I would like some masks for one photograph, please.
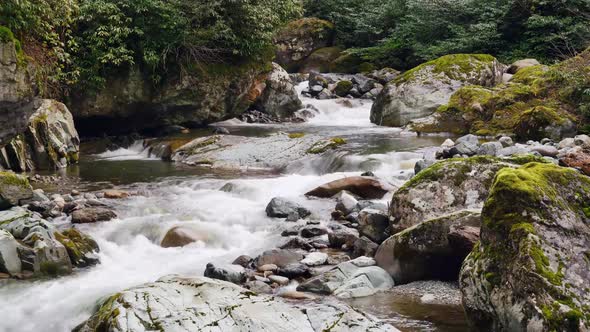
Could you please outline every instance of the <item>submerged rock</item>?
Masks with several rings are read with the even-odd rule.
[[[387,272],[378,266],[374,266],[375,260],[365,257],[360,257],[354,260],[342,263],[330,270],[301,284],[297,288],[298,291],[305,291],[328,295],[331,294],[341,298],[351,298],[369,296],[381,290],[385,290],[390,289],[394,285],[393,281]]]
[[[490,55],[464,54],[458,54],[444,56],[440,58],[426,63],[404,73],[389,83],[378,96],[371,110],[371,122],[380,125],[398,127],[406,125],[410,120],[426,117],[435,112],[437,108],[447,103],[453,93],[463,86],[473,84],[490,87],[502,82],[502,75],[505,67]]]
[[[77,328],[77,332],[86,332],[95,331],[100,327],[113,332],[134,331],[138,332],[158,330],[169,331],[193,331],[202,330],[237,331],[318,332],[331,330],[336,331],[376,332],[381,331],[398,331],[393,327],[380,321],[369,315],[363,314],[344,304],[337,302],[318,303],[310,302],[299,304],[268,295],[259,295],[236,285],[227,282],[205,278],[164,277],[156,282],[138,286],[114,295],[103,302],[95,314]]]
[[[310,196],[324,198],[328,198],[333,196],[344,190],[365,199],[381,199],[389,190],[379,181],[372,178],[360,176],[353,176],[333,181],[318,187],[306,193],[306,196]]]
[[[398,285],[414,281],[435,279],[442,280],[456,280],[462,263],[479,239],[480,216],[479,212],[462,211],[435,219],[422,222],[392,236],[380,245],[375,257],[378,265],[388,271]],[[465,241],[465,237],[460,236],[460,233],[465,231],[466,227],[476,228],[476,236]]]
[[[550,164],[530,163],[518,169],[504,169],[498,172],[482,213],[481,242],[467,258],[463,264],[460,279],[463,303],[467,316],[477,330],[544,331],[587,331],[590,327],[587,300],[590,296],[590,290],[587,286],[590,282],[588,252],[590,241],[589,211],[590,193],[590,179],[572,170]]]
[[[161,246],[165,248],[176,247],[182,247],[198,241],[207,241],[208,237],[207,235],[197,229],[194,228],[187,225],[178,225],[180,226],[175,226],[168,230],[161,242]]]

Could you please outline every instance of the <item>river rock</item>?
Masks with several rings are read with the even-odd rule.
[[[295,215],[296,217],[295,221],[300,218],[304,218],[310,215],[311,213],[310,211],[298,204],[290,201],[284,198],[278,197],[274,197],[269,203],[265,209],[267,216],[277,218],[286,218],[290,215]]]
[[[578,135],[574,137],[574,143],[576,146],[580,146],[583,148],[590,148],[590,136],[586,135]]]
[[[300,262],[308,266],[317,266],[325,264],[329,256],[325,253],[319,252],[313,252],[308,254],[307,254],[303,260]]]
[[[472,325],[476,330],[517,331],[586,331],[590,327],[587,315],[590,290],[587,286],[590,282],[590,261],[587,257],[590,240],[590,226],[588,222],[588,203],[590,199],[590,179],[571,169],[563,168],[550,164],[531,163],[516,169],[504,169],[497,173],[482,215],[481,241],[464,262],[459,280],[466,314]]]
[[[352,194],[346,190],[342,190],[337,194],[335,196],[337,202],[335,210],[341,212],[345,216],[355,211],[357,207],[358,201],[356,197]]]
[[[290,238],[287,242],[279,246],[280,249],[301,249],[307,251],[311,250],[314,248],[312,244],[308,241],[300,237],[297,236]]]
[[[479,142],[479,138],[474,135],[470,134],[459,138],[455,141],[455,146],[451,150],[451,155],[457,155],[455,154],[471,156],[476,155],[480,146]]]
[[[367,314],[363,314],[342,303],[329,301],[320,303],[308,302],[302,303],[290,302],[268,295],[258,295],[236,285],[223,281],[200,277],[195,278],[165,277],[155,282],[135,287],[112,296],[102,303],[95,314],[77,328],[77,332],[88,332],[97,330],[99,326],[103,326],[114,332],[133,331],[140,332],[158,329],[166,331],[174,331],[179,330],[188,331],[209,330],[214,325],[217,331],[237,331],[318,332],[330,330],[337,331],[371,332],[389,331],[393,332],[397,330]]]
[[[236,284],[241,284],[245,282],[247,278],[244,267],[237,265],[227,265],[217,266],[212,263],[208,263],[204,272],[204,276],[209,278],[227,281]]]
[[[568,151],[564,156],[560,157],[559,162],[561,165],[578,169],[584,174],[590,176],[590,149],[583,149],[576,147]]]
[[[24,200],[31,199],[33,196],[32,188],[25,177],[9,172],[0,171],[0,210],[8,208],[17,205]]]
[[[113,199],[120,199],[127,198],[129,195],[129,193],[125,191],[117,190],[111,189],[113,190],[106,190],[103,192],[104,196],[104,198]]]
[[[539,61],[535,59],[522,59],[524,60],[519,60],[511,64],[506,71],[509,74],[515,75],[517,72],[525,68],[541,65]]]
[[[498,139],[499,144],[500,142],[504,148],[514,145],[512,138],[508,136],[503,136]]]
[[[486,142],[481,145],[478,149],[476,154],[479,155],[483,155],[496,156],[498,153],[503,147],[502,143],[498,142],[494,141],[496,142]]]
[[[517,167],[521,164],[531,161],[541,161],[540,158],[530,157],[504,159],[488,156],[476,156],[471,158],[459,159],[450,159],[439,162],[414,177],[394,194],[390,206],[390,213],[392,220],[392,235],[414,225],[418,224],[425,220],[435,219],[462,210],[477,210],[482,208],[484,202],[488,195],[488,190],[497,171],[507,167]]]
[[[305,238],[310,238],[323,235],[328,233],[328,229],[324,227],[320,226],[307,226],[301,229],[301,236]]]
[[[242,255],[238,257],[232,262],[233,265],[237,265],[241,266],[245,268],[248,267],[253,260],[253,258],[247,255]]]
[[[390,225],[390,221],[388,216],[386,213],[379,210],[375,210],[370,208],[366,208],[359,212],[359,227],[358,229],[361,236],[365,236],[377,243],[381,243],[391,235]]]
[[[378,265],[388,271],[398,285],[420,280],[456,280],[462,263],[465,258],[479,239],[477,236],[468,246],[458,234],[465,231],[465,227],[475,227],[478,231],[481,223],[479,212],[469,211],[461,211],[435,219],[426,221],[409,228],[392,236],[380,245],[375,257]]]
[[[345,190],[364,199],[381,199],[389,190],[379,181],[373,178],[358,176],[351,177],[348,177],[330,182],[314,189],[305,194],[309,196],[324,198],[328,198],[337,194],[341,191]]]
[[[377,98],[371,110],[371,122],[380,125],[398,127],[406,125],[410,120],[426,117],[434,113],[439,107],[448,103],[453,93],[463,86],[472,84],[490,87],[501,83],[505,65],[500,64],[494,57],[487,55],[456,54],[444,56],[440,58],[426,63],[404,73],[388,84]]]
[[[418,161],[417,161],[414,167],[414,173],[415,175],[419,173],[423,170],[431,166],[435,161],[433,160],[428,160],[422,159]]]
[[[293,263],[285,266],[281,268],[277,271],[277,274],[286,277],[290,279],[301,278],[307,278],[311,277],[311,271],[308,265],[301,263]]]
[[[340,249],[344,246],[348,248],[352,248],[354,244],[359,238],[359,233],[357,230],[345,227],[335,230],[328,234],[329,242],[330,247]]]
[[[329,295],[332,294],[341,298],[350,298],[370,296],[378,291],[390,289],[393,285],[393,281],[386,271],[376,266],[367,266],[367,260],[363,256],[351,261],[342,263],[332,269],[317,276],[299,285],[296,290]]]
[[[379,245],[367,237],[363,236],[354,242],[352,255],[354,259],[355,258],[363,256],[370,257],[374,257]]]
[[[182,247],[198,241],[206,242],[208,240],[208,236],[202,232],[195,228],[187,225],[178,225],[180,226],[175,226],[168,230],[161,242],[161,246],[165,248],[176,247]]]
[[[75,227],[58,232],[54,232],[55,237],[66,249],[71,261],[72,265],[76,267],[86,267],[98,264],[99,262],[99,258],[97,254],[99,251],[99,247],[96,241],[89,236],[79,231]]]
[[[116,213],[111,210],[107,208],[99,207],[89,207],[80,209],[74,211],[71,216],[72,218],[72,223],[92,223],[105,221],[109,221],[113,219],[117,218]]]
[[[304,258],[303,254],[292,250],[280,249],[272,249],[264,252],[255,259],[255,266],[262,266],[268,264],[275,264],[278,268],[282,268],[290,264],[298,263]]]
[[[280,286],[284,286],[288,285],[290,281],[289,278],[277,275],[271,275],[267,277],[269,279],[271,283],[275,283],[279,285]]]
[[[293,83],[287,72],[283,68],[277,64],[273,62],[271,72],[267,75],[262,92],[254,104],[253,107],[280,120],[286,120],[293,116],[296,111],[300,110],[303,106]]]
[[[57,101],[49,99],[40,99],[35,101],[36,112],[30,116],[28,126],[24,132],[12,140],[0,150],[0,166],[20,172],[39,170],[55,170],[78,162],[80,140],[74,124],[73,116],[65,105]]]
[[[21,262],[18,253],[17,249],[19,245],[16,239],[7,231],[0,229],[0,273],[16,274],[21,272]]]
[[[553,146],[549,145],[535,145],[537,146],[532,146],[530,150],[538,153],[543,156],[551,157],[555,157],[557,156],[559,152],[557,148]]]

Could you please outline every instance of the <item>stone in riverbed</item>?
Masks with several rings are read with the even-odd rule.
[[[451,148],[450,155],[457,155],[455,154],[471,156],[476,155],[480,146],[479,142],[479,138],[474,135],[470,134],[459,138],[455,142],[455,146]]]
[[[371,240],[379,244],[381,243],[391,235],[390,224],[389,218],[387,214],[383,212],[369,208],[366,208],[359,212],[359,232],[361,236],[366,236]]]
[[[357,198],[352,194],[345,190],[344,190],[339,193],[335,195],[337,202],[335,209],[336,211],[340,211],[345,216],[355,211],[357,206],[358,202]]]
[[[71,215],[72,219],[72,223],[92,223],[104,221],[109,221],[113,219],[117,218],[116,213],[109,209],[100,207],[89,207],[76,210]]]
[[[208,238],[207,235],[197,229],[192,227],[188,225],[181,225],[179,226],[175,226],[168,230],[161,242],[161,246],[164,248],[177,247],[182,247],[198,241],[206,242]]]
[[[133,331],[138,332],[158,330],[171,331],[181,330],[186,331],[209,330],[234,331],[318,332],[330,330],[335,331],[370,332],[394,332],[398,330],[370,316],[359,312],[340,302],[325,302],[321,303],[307,302],[301,304],[290,302],[268,295],[259,295],[231,283],[202,277],[196,278],[164,277],[158,281],[135,287],[112,296],[102,303],[95,314],[77,328],[77,332],[86,332],[95,331],[100,327],[106,327],[113,332]]]
[[[359,237],[359,232],[356,230],[344,227],[336,230],[328,234],[329,241],[330,247],[339,249],[345,246],[348,248],[352,248],[355,242]]]
[[[239,265],[245,268],[253,261],[253,258],[247,255],[242,255],[238,257],[232,262],[232,264]]]
[[[97,255],[99,251],[99,247],[95,240],[89,236],[80,232],[74,228],[63,230],[64,231],[54,233],[55,238],[65,247],[70,258],[72,265],[78,267],[85,267],[95,265],[99,263],[99,259]]]
[[[370,257],[374,257],[379,245],[368,238],[363,236],[355,241],[353,247],[353,252],[352,256],[355,258],[363,256]]]
[[[481,155],[496,156],[498,153],[503,147],[503,145],[499,142],[485,142],[487,143],[483,143],[478,149],[476,154]]]
[[[345,190],[364,199],[380,199],[389,191],[382,183],[375,179],[367,177],[357,176],[353,176],[333,181],[316,188],[313,190],[306,193],[306,196],[310,196],[322,198],[329,198],[337,194],[341,191]]]
[[[281,286],[285,286],[289,284],[290,281],[289,278],[277,275],[271,275],[267,278],[273,283],[275,283]]]
[[[310,238],[323,235],[328,233],[328,229],[324,227],[320,226],[307,226],[301,229],[301,236],[304,238]]]
[[[269,203],[265,209],[267,216],[277,218],[287,218],[291,214],[296,214],[300,218],[304,218],[310,215],[311,213],[310,211],[298,204],[290,201],[284,198],[278,197],[274,197]]]
[[[550,164],[530,163],[518,169],[503,169],[497,174],[482,213],[481,240],[464,262],[459,278],[465,311],[474,329],[501,331],[587,331],[590,327],[588,311],[590,261],[587,256],[590,240],[589,208],[590,196],[590,179],[571,169],[563,168]]]
[[[264,252],[259,256],[255,260],[256,266],[262,266],[268,264],[273,264],[281,268],[293,263],[298,263],[304,258],[303,254],[295,251],[283,249],[272,249]]]
[[[108,190],[104,191],[104,197],[110,199],[118,199],[127,198],[129,195],[129,193],[125,191],[117,190]]]
[[[378,265],[388,271],[398,285],[420,280],[456,280],[462,263],[465,258],[471,251],[475,243],[480,239],[477,235],[472,243],[466,243],[465,238],[460,236],[465,227],[475,227],[479,232],[480,220],[480,213],[472,211],[463,211],[423,222],[394,235],[381,244],[375,256]]]
[[[579,147],[575,147],[570,150],[563,156],[559,160],[560,165],[561,165],[578,169],[584,174],[590,176],[590,149],[583,149]]]
[[[227,281],[236,284],[241,284],[245,282],[247,278],[245,270],[242,266],[238,265],[227,265],[217,266],[212,263],[208,263],[204,272],[204,276],[209,278]]]
[[[338,297],[345,298],[363,297],[375,294],[377,291],[389,289],[394,285],[393,281],[386,271],[376,266],[367,264],[375,264],[374,260],[369,261],[366,257],[360,257],[352,261],[341,263],[332,269],[317,276],[299,285],[296,290],[329,295],[332,294]]]
[[[325,264],[329,256],[325,253],[319,252],[313,252],[306,255],[305,259],[301,260],[301,263],[304,264],[308,266],[317,266]]]
[[[21,272],[21,262],[18,253],[17,249],[19,245],[16,239],[8,232],[4,230],[0,229],[0,272],[3,273],[13,274]]]
[[[300,263],[293,263],[289,264],[278,270],[277,274],[291,279],[300,278],[307,278],[311,277],[311,273],[310,269],[307,265]]]
[[[18,205],[21,201],[33,198],[33,192],[28,180],[24,177],[11,172],[0,171],[0,210],[9,208]]]

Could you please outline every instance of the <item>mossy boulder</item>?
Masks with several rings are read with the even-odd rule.
[[[270,115],[274,118],[282,120],[287,120],[294,115],[295,112],[304,107],[300,99],[293,83],[289,75],[282,67],[275,63],[272,63],[273,68],[271,72],[267,74],[261,94],[256,100],[253,106],[256,109]]]
[[[34,111],[34,107],[33,102],[38,93],[35,77],[35,69],[31,64],[26,61],[26,57],[21,47],[19,40],[15,38],[11,30],[3,26],[0,26],[0,148],[14,137],[25,130],[28,123],[28,118]]]
[[[334,25],[327,21],[315,18],[303,18],[291,22],[278,32],[274,39],[276,46],[276,54],[275,61],[285,68],[290,72],[297,72],[306,67],[305,63],[307,59],[311,54],[320,49],[330,47],[334,37]]]
[[[371,121],[379,125],[400,127],[405,125],[412,120],[425,117],[431,115],[441,106],[448,103],[451,96],[461,87],[474,84],[486,87],[492,87],[501,82],[505,66],[500,63],[493,56],[481,54],[455,54],[445,56],[423,64],[404,73],[389,83],[379,95],[371,111]]]
[[[99,261],[98,256],[95,254],[99,252],[99,247],[95,240],[86,234],[79,232],[76,228],[72,228],[59,232],[55,232],[54,235],[57,241],[61,243],[66,249],[73,266],[80,267],[85,267],[97,264]]]
[[[393,195],[390,207],[390,214],[393,234],[418,224],[426,220],[435,219],[462,210],[476,210],[481,209],[497,172],[504,168],[514,168],[524,163],[532,161],[541,161],[543,159],[531,156],[500,158],[489,156],[479,156],[468,158],[447,159],[436,163],[417,174]]]
[[[334,90],[334,92],[337,96],[341,97],[345,97],[350,91],[353,87],[353,83],[351,81],[347,80],[343,80],[338,82]]]
[[[480,213],[476,211],[463,210],[448,215],[422,222],[390,237],[380,245],[375,256],[378,265],[388,271],[393,278],[396,284],[403,284],[419,280],[457,280],[458,275],[463,261],[471,251],[474,245],[479,239]]]
[[[342,55],[343,49],[339,47],[335,46],[321,48],[316,50],[312,53],[303,61],[299,67],[298,71],[302,73],[306,73],[317,72],[322,73],[331,72],[333,68],[333,62],[337,59]]]
[[[369,72],[375,69],[371,64],[364,61],[363,59],[356,55],[348,52],[343,52],[340,56],[333,61],[330,66],[330,70],[335,73],[352,74],[363,72]]]
[[[335,149],[342,145],[344,145],[347,143],[345,139],[338,137],[334,137],[336,138],[327,139],[323,139],[316,142],[307,150],[307,153],[312,154],[321,154],[327,151]]]
[[[460,277],[463,304],[469,320],[477,330],[536,331],[586,331],[590,326],[589,286],[590,280],[590,225],[590,179],[573,170],[551,164],[529,163],[517,169],[505,168],[497,173],[482,213],[481,242],[464,262]]]
[[[427,133],[440,132],[450,132],[459,134],[474,133],[485,135],[504,133],[514,134],[519,140],[539,140],[546,137],[556,140],[574,135],[578,130],[587,128],[590,105],[590,96],[585,93],[590,87],[590,49],[578,56],[550,67],[541,65],[527,66],[518,70],[510,82],[491,88],[476,86],[463,87],[453,94],[448,103],[438,108],[435,114],[428,118],[414,121],[410,126],[414,131]]]
[[[28,125],[25,131],[14,138],[0,150],[0,166],[19,172],[39,170],[55,170],[78,162],[80,140],[74,123],[73,116],[65,105],[55,100],[47,99],[37,99],[35,103],[36,112],[30,116]]]
[[[0,171],[0,210],[9,208],[18,205],[21,201],[32,198],[33,195],[32,188],[26,177],[21,176],[11,172]]]

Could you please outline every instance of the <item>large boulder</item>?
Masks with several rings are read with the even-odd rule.
[[[74,124],[72,115],[65,105],[54,100],[46,99],[35,101],[36,109],[35,113],[30,117],[28,126],[24,132],[16,137],[0,150],[0,165],[5,168],[20,172],[38,170],[52,170],[65,167],[70,164],[77,163],[79,158],[79,146],[80,140]]]
[[[103,207],[86,207],[74,211],[71,215],[71,222],[75,224],[92,223],[98,222],[109,221],[117,217],[116,213],[111,210],[111,209]]]
[[[390,206],[390,215],[392,219],[392,235],[426,220],[435,219],[451,213],[466,209],[475,210],[481,209],[487,196],[494,177],[498,170],[509,167],[513,168],[530,161],[541,161],[542,159],[531,156],[515,157],[505,159],[488,156],[475,156],[477,157],[449,159],[438,162],[416,175],[394,194]]]
[[[590,263],[588,251],[590,244],[589,204],[590,200],[590,179],[573,170],[549,164],[531,163],[516,169],[507,168],[498,172],[482,213],[481,242],[467,258],[463,265],[460,277],[460,285],[463,297],[463,304],[468,318],[476,330],[513,331],[586,331],[590,329],[589,304]]]
[[[21,272],[21,263],[20,259],[18,255],[18,250],[19,245],[16,239],[7,231],[0,229],[0,273],[16,274]]]
[[[378,265],[388,271],[393,278],[396,284],[403,284],[420,280],[456,280],[463,261],[471,251],[479,238],[480,216],[479,212],[467,211],[461,211],[443,217],[423,222],[394,235],[381,244],[375,256]],[[469,230],[475,232],[475,237],[469,237]],[[460,236],[467,233],[468,236]]]
[[[293,116],[296,111],[300,110],[303,106],[293,83],[288,73],[280,66],[273,62],[273,68],[271,72],[267,74],[266,79],[263,85],[261,94],[252,107],[270,115],[274,118],[281,120],[287,120]]]
[[[490,87],[502,82],[504,66],[493,57],[489,55],[471,54],[457,54],[444,56],[440,58],[423,64],[406,72],[389,83],[378,96],[371,110],[371,122],[380,125],[397,127],[406,125],[409,121],[431,115],[441,106],[447,103],[453,93],[463,86],[472,84]]]
[[[61,243],[66,249],[71,261],[72,265],[76,267],[85,267],[94,265],[100,262],[97,254],[99,251],[99,247],[95,240],[89,236],[79,231],[75,228],[71,228],[57,232],[53,232],[57,241]]]
[[[11,31],[2,25],[0,28],[0,147],[7,143],[14,137],[24,131],[28,124],[28,119],[34,111],[34,99],[38,92],[36,84],[34,67],[27,62],[19,41],[15,38]]]
[[[304,282],[297,287],[297,291],[303,291],[329,295],[333,294],[337,297],[344,298],[353,298],[369,296],[374,294],[379,291],[393,288],[394,282],[386,271],[375,265],[375,261],[371,258],[365,257],[360,257],[350,261],[341,263],[332,269]]]
[[[288,218],[292,221],[296,221],[301,218],[305,218],[311,214],[309,210],[298,204],[281,197],[275,197],[270,201],[265,209],[267,216],[277,218]]]
[[[257,294],[228,282],[201,277],[193,278],[165,277],[155,282],[135,287],[116,294],[103,301],[97,311],[85,322],[76,328],[76,332],[87,332],[101,330],[117,332],[132,331],[138,332],[159,330],[164,331],[266,331],[289,332],[352,331],[361,332],[398,331],[394,327],[379,321],[372,316],[361,313],[347,305],[337,302],[325,302],[321,303],[307,302],[299,304],[268,295]]]
[[[21,201],[29,199],[33,197],[33,191],[31,186],[25,177],[9,172],[0,171],[0,210],[12,207],[18,205]]]
[[[380,199],[390,190],[378,180],[368,177],[356,176],[352,176],[330,182],[320,186],[306,193],[306,196],[310,196],[324,198],[329,198],[344,190],[345,190],[362,198],[367,199]]]
[[[334,25],[330,22],[315,18],[303,18],[291,22],[278,32],[275,38],[275,43],[277,46],[275,62],[276,61],[290,72],[296,72],[303,68],[306,60],[316,50],[330,46],[334,36]]]

